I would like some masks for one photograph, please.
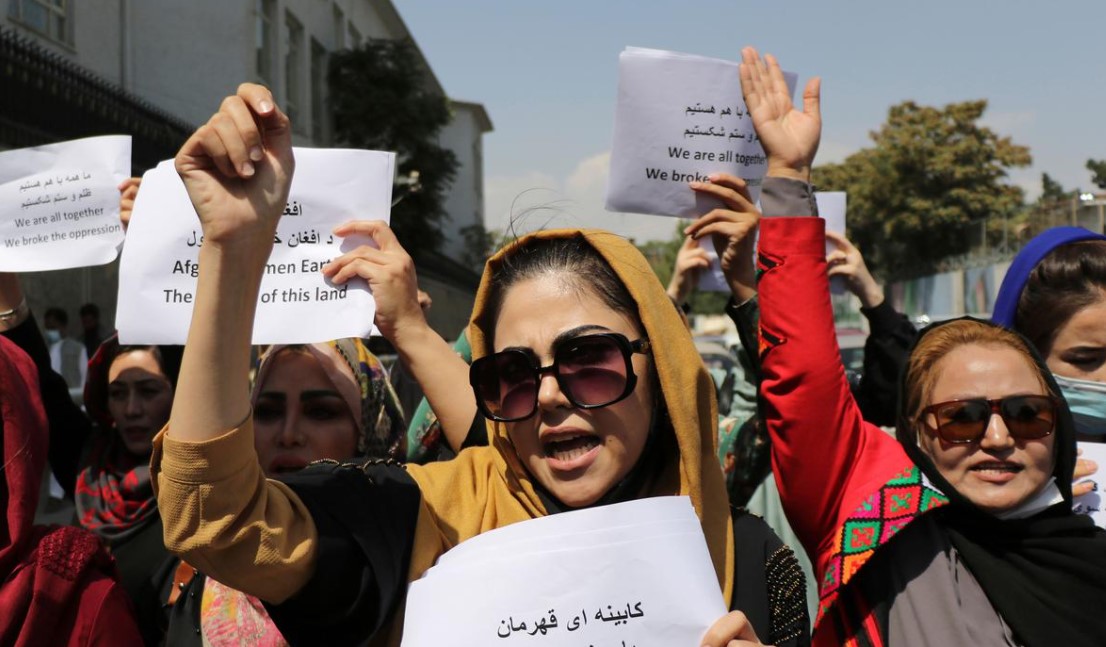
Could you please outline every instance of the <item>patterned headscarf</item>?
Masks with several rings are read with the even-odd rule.
[[[94,438],[86,465],[77,476],[75,500],[79,524],[112,544],[117,544],[139,532],[157,517],[157,505],[150,480],[148,455],[137,456],[129,452],[114,429],[115,423],[108,409],[108,374],[111,365],[121,352],[129,349],[120,346],[117,334],[102,343],[89,362],[84,398],[86,410],[100,428],[98,436]],[[183,350],[182,346],[157,346],[159,362],[168,380],[175,386]]]
[[[399,400],[390,383],[385,369],[378,358],[369,351],[360,339],[348,338],[321,343],[291,346],[287,345],[272,345],[260,358],[251,399],[254,406],[276,356],[289,347],[302,349],[317,359],[327,377],[347,405],[358,425],[357,456],[403,460],[406,456],[406,424]]]

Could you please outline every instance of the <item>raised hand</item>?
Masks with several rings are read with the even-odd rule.
[[[189,333],[181,365],[171,417],[174,438],[197,442],[211,439],[235,427],[248,417],[250,406],[247,390],[251,334],[264,267],[272,248],[275,230],[287,199],[294,166],[289,120],[276,106],[270,92],[260,85],[242,84],[236,95],[226,98],[214,116],[188,139],[175,158],[175,165],[200,220],[205,239],[200,251],[200,266]]]
[[[700,270],[708,268],[710,264],[709,254],[699,246],[698,241],[688,235],[684,241],[677,253],[672,275],[667,291],[670,297],[678,303],[684,303],[694,287],[695,282],[699,275]]]
[[[859,250],[844,236],[836,232],[826,231],[826,238],[836,249],[827,256],[828,277],[840,276],[844,277],[846,288],[860,299],[864,307],[872,308],[881,304],[884,300],[883,292],[869,271]]]
[[[334,284],[342,284],[355,277],[361,277],[369,283],[376,303],[376,325],[387,339],[395,344],[397,331],[401,334],[406,329],[426,327],[426,319],[419,301],[417,281],[414,262],[401,245],[390,227],[382,221],[352,221],[335,228],[334,233],[339,236],[361,235],[371,238],[378,246],[362,245],[327,264],[322,271]]]
[[[277,223],[286,203],[294,166],[291,144],[291,126],[289,120],[276,106],[270,91],[263,86],[247,83],[239,86],[236,95],[226,98],[215,115],[192,135],[177,154],[175,164],[199,217],[204,233],[206,246],[220,247],[230,245],[238,252],[257,251],[262,261],[268,257]]]
[[[768,176],[785,177],[809,182],[810,170],[819,144],[821,131],[820,100],[820,77],[809,79],[803,94],[803,111],[794,109],[782,71],[775,57],[769,54],[762,59],[755,48],[747,47],[742,50],[742,62],[740,66],[740,76],[744,98],[758,136],[768,157]]]
[[[141,177],[132,177],[125,180],[117,187],[121,194],[120,203],[120,220],[125,233],[129,225],[129,223],[138,191],[141,181]]]
[[[711,234],[724,276],[739,304],[755,295],[755,272],[752,259],[755,248],[755,232],[761,214],[753,203],[745,181],[729,174],[718,173],[709,176],[710,182],[693,182],[689,185],[694,191],[712,195],[722,200],[726,207],[712,210],[687,227],[684,233],[696,239]]]
[[[333,232],[339,236],[361,235],[371,238],[377,246],[363,245],[323,266],[323,274],[339,285],[357,276],[368,282],[376,302],[375,323],[382,334],[393,344],[401,361],[420,386],[437,416],[449,444],[456,452],[460,450],[477,413],[475,399],[468,383],[468,364],[455,353],[450,345],[428,325],[420,300],[414,263],[387,224],[381,221],[353,221],[337,227]]]

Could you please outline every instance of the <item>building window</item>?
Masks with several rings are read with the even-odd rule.
[[[285,57],[285,111],[290,120],[295,131],[302,132],[304,125],[300,122],[304,85],[304,68],[303,64],[304,52],[304,30],[302,25],[290,12],[286,12],[285,19],[285,41],[284,45]]]
[[[256,0],[256,30],[255,39],[257,76],[262,83],[271,86],[274,77],[272,73],[274,56],[273,48],[275,21],[275,0]]]
[[[325,143],[327,118],[326,99],[327,52],[319,42],[312,37],[311,43],[310,75],[311,93],[311,136],[316,146]]]
[[[69,0],[10,0],[9,9],[9,17],[15,21],[32,30],[55,41],[66,44],[71,44],[71,33],[69,19]]]

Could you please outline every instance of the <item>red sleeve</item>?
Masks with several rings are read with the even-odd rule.
[[[142,647],[143,641],[135,620],[131,603],[126,593],[118,583],[111,579],[105,577],[90,584],[88,593],[102,592],[103,596],[97,605],[92,605],[88,618],[82,618],[89,627],[87,639],[83,644],[93,646]]]
[[[904,452],[893,438],[863,420],[848,387],[837,343],[826,272],[824,222],[821,218],[805,217],[797,218],[765,218],[760,221],[759,261],[760,343],[763,378],[761,385],[765,421],[771,437],[773,469],[785,512],[795,532],[817,564],[838,528],[863,499],[901,468]]]

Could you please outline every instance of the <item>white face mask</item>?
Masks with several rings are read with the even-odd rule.
[[[1106,435],[1106,383],[1101,382],[1068,378],[1053,374],[1055,379],[1073,415],[1077,432],[1082,434],[1099,435]]]
[[[46,329],[45,332],[45,337],[48,344],[52,345],[60,341],[62,338],[60,331],[53,329]]]

